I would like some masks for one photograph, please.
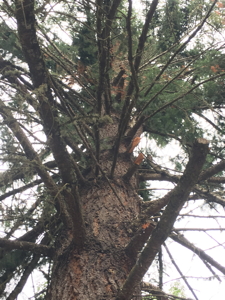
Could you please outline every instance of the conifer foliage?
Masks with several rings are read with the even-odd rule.
[[[22,292],[30,276],[41,272],[45,281],[34,290],[25,292],[39,300],[80,300],[179,299],[176,285],[170,290],[175,291],[172,296],[164,286],[165,267],[170,259],[184,284],[189,298],[198,299],[199,295],[185,276],[170,251],[171,242],[185,248],[203,262],[202,276],[220,281],[225,272],[221,257],[215,256],[190,238],[190,231],[194,230],[209,238],[215,248],[225,251],[217,231],[223,231],[222,220],[225,204],[223,186],[225,182],[224,119],[225,98],[224,87],[225,63],[223,34],[225,3],[212,0],[198,0],[188,1],[174,0],[162,1],[82,0],[78,1],[62,0],[3,0],[0,6],[0,134],[1,138],[0,209],[1,232],[0,239],[0,299],[14,300]],[[179,151],[176,156],[169,150],[165,164],[157,151],[174,144]],[[194,219],[198,221],[198,228],[178,228],[178,219],[184,225]],[[206,217],[214,222],[214,236],[204,221]],[[142,279],[149,268],[152,280],[147,283]],[[161,184],[159,190],[154,186],[156,182]],[[181,286],[183,300],[185,295]]]

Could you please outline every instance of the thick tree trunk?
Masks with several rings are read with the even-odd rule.
[[[71,246],[62,255],[55,258],[52,279],[51,289],[47,299],[50,300],[73,300],[77,299],[81,300],[94,299],[104,300],[115,299],[119,289],[121,288],[131,268],[135,262],[135,258],[128,258],[125,253],[125,248],[129,241],[132,234],[129,229],[131,223],[140,211],[140,200],[133,187],[125,184],[121,181],[112,183],[121,201],[121,203],[105,181],[102,180],[83,190],[82,200],[87,234],[87,239],[83,250],[79,253]]]
[[[109,181],[99,172],[100,175],[96,178],[93,173],[95,168],[87,177],[89,180],[87,184],[80,188],[80,196],[85,225],[86,235],[85,245],[80,252],[71,244],[68,249],[59,250],[54,260],[54,264],[50,289],[47,300],[79,300],[96,299],[103,300],[115,299],[118,293],[126,279],[131,269],[136,262],[136,257],[128,257],[124,251],[134,233],[131,231],[131,225],[140,213],[140,198],[137,194],[137,182],[135,173],[128,183],[122,179],[124,175],[130,167],[134,165],[132,155],[126,152],[127,146],[121,142],[114,175],[114,179]],[[106,125],[99,132],[102,145],[104,145],[104,139],[108,140],[107,145],[108,147],[111,141],[115,141],[118,126],[114,119],[115,123]],[[111,150],[102,150],[100,155],[101,167],[105,174],[109,176],[112,165],[113,156]],[[133,299],[141,299],[137,297]]]

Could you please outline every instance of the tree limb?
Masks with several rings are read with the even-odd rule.
[[[209,142],[204,139],[198,139],[193,145],[192,150],[192,154],[186,167],[186,169],[177,186],[170,192],[164,197],[168,197],[168,204],[163,214],[158,223],[156,228],[153,232],[146,246],[142,252],[137,262],[132,269],[118,295],[116,300],[126,300],[131,299],[134,289],[138,283],[140,283],[144,275],[152,263],[160,247],[169,235],[172,229],[174,223],[178,215],[184,204],[187,200],[190,193],[193,187],[196,183],[206,158],[206,156],[209,150],[208,146]]]
[[[147,292],[155,296],[160,298],[157,299],[163,300],[167,300],[171,299],[178,300],[192,300],[189,298],[185,298],[177,296],[172,295],[164,292],[158,287],[148,282],[143,282],[141,287],[142,291]]]
[[[193,244],[188,241],[184,236],[178,233],[172,233],[171,235],[170,233],[170,238],[177,242],[183,246],[187,248],[193,252],[198,255],[201,260],[205,260],[211,265],[221,272],[221,273],[225,275],[225,267],[222,266],[211,257],[207,254],[201,249],[197,247]]]
[[[53,248],[52,247],[40,244],[31,243],[31,242],[22,241],[14,240],[10,240],[2,238],[0,238],[0,247],[1,247],[8,250],[18,249],[20,250],[31,251],[32,253],[41,254],[45,256],[52,256],[53,252]]]
[[[168,255],[169,256],[172,263],[175,267],[178,272],[183,280],[187,286],[188,288],[191,292],[196,300],[198,300],[198,298],[194,291],[183,274],[179,267],[176,263],[168,248],[164,242],[164,246]]]
[[[225,160],[221,160],[220,162],[203,171],[200,175],[199,177],[199,181],[205,180],[222,171],[225,169]]]
[[[220,196],[214,193],[207,191],[209,190],[204,190],[204,189],[198,186],[199,187],[195,187],[194,190],[199,196],[200,194],[200,197],[203,197],[207,199],[207,202],[212,202],[217,203],[223,206],[224,208],[225,206],[225,199],[224,199]]]
[[[115,142],[114,147],[114,154],[112,166],[111,173],[110,177],[113,177],[114,171],[115,168],[118,155],[120,143],[121,143],[122,137],[127,127],[130,117],[131,112],[134,104],[136,100],[135,96],[131,104],[130,99],[133,92],[135,86],[133,80],[131,80],[128,87],[126,96],[122,110],[120,118],[120,121],[118,129],[118,137]],[[146,16],[145,22],[140,36],[138,46],[136,51],[136,55],[134,63],[134,71],[137,72],[140,64],[143,52],[144,47],[147,37],[148,30],[154,14],[158,4],[158,0],[153,0],[151,4],[150,8]]]
[[[34,255],[32,260],[31,261],[25,269],[19,281],[14,289],[7,298],[6,300],[13,300],[17,299],[17,297],[22,290],[26,283],[28,278],[36,266],[40,258],[40,255]]]
[[[34,1],[26,0],[22,1],[17,0],[15,1],[16,7],[16,16],[20,41],[24,55],[29,66],[30,71],[33,84],[35,88],[41,90],[38,94],[39,107],[38,108],[40,115],[44,125],[44,129],[48,142],[58,166],[61,174],[64,188],[61,193],[64,195],[64,199],[60,203],[61,208],[64,213],[64,221],[66,222],[68,229],[72,230],[74,238],[75,238],[77,247],[82,247],[84,242],[85,232],[85,228],[77,186],[75,172],[70,157],[60,133],[60,126],[57,120],[57,113],[51,108],[54,103],[48,72],[45,65],[37,37],[35,22],[36,23],[34,12]],[[21,143],[24,142],[20,140]],[[56,196],[58,196],[58,191]]]

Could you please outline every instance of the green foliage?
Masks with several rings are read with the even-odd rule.
[[[158,46],[160,50],[164,51],[166,50],[174,44],[178,42],[182,36],[186,31],[188,29],[188,25],[190,25],[189,18],[190,5],[186,2],[177,0],[169,0],[166,4],[163,12],[161,18],[160,27],[158,31],[158,39],[159,41]]]
[[[17,59],[21,59],[19,60],[24,61],[24,58],[22,54],[21,47],[18,40],[16,33],[16,31],[12,29],[8,26],[6,22],[2,21],[0,24],[0,33],[1,31],[0,38],[0,54],[1,54],[3,58],[10,58],[12,62],[15,58]]]
[[[95,64],[97,61],[97,57],[98,53],[97,48],[97,43],[95,34],[96,30],[95,28],[94,17],[91,10],[91,6],[89,5],[88,5],[83,8],[82,7],[78,8],[79,12],[84,14],[86,18],[86,21],[81,24],[78,28],[72,28],[76,30],[74,30],[72,46],[74,45],[77,49],[77,55],[81,64],[85,66],[89,66]]]
[[[142,197],[143,201],[150,201],[151,199],[153,194],[152,193],[149,189],[149,186],[146,182],[142,181],[141,183],[140,181],[139,187],[138,194]]]
[[[7,272],[15,271],[20,263],[24,261],[27,256],[27,253],[24,251],[18,250],[14,250],[14,251],[7,253],[3,256],[5,257],[0,260],[0,273],[2,277],[4,273]]]
[[[169,293],[175,296],[180,297],[184,297],[182,298],[188,297],[185,294],[185,289],[183,285],[178,281],[177,281],[173,284],[172,284],[169,290]]]

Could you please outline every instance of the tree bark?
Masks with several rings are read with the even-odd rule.
[[[126,152],[127,148],[125,143],[120,144],[116,167],[114,173],[114,179],[109,180],[108,175],[110,172],[113,158],[112,151],[102,148],[100,153],[101,159],[101,172],[97,178],[94,175],[94,166],[87,177],[87,183],[80,186],[80,197],[81,209],[83,213],[86,234],[84,244],[82,248],[76,247],[76,240],[67,247],[67,241],[63,237],[68,235],[65,228],[65,236],[62,232],[56,246],[57,251],[54,258],[51,284],[46,300],[81,300],[94,299],[104,300],[115,299],[118,294],[137,259],[137,253],[127,256],[126,247],[131,239],[135,234],[132,224],[141,211],[141,200],[137,193],[137,177],[135,173],[128,181],[122,179],[126,173],[128,169],[134,165],[132,155]],[[102,146],[105,139],[111,141],[115,140],[118,126],[118,119],[112,116],[112,122],[104,125],[98,132]],[[140,286],[137,286],[135,293],[140,295]],[[142,298],[135,297],[137,300]]]
[[[107,299],[115,299],[117,294],[127,277],[135,261],[136,257],[128,257],[125,252],[125,248],[130,239],[131,233],[129,227],[140,211],[140,200],[131,184],[119,183],[115,181],[110,183],[116,188],[121,204],[110,187],[103,180],[94,184],[90,187],[84,188],[81,196],[82,207],[84,212],[87,236],[86,242],[83,248],[80,252],[72,246],[63,253],[57,253],[53,269],[52,284],[47,299],[50,300],[60,300],[64,299],[68,300]]]

